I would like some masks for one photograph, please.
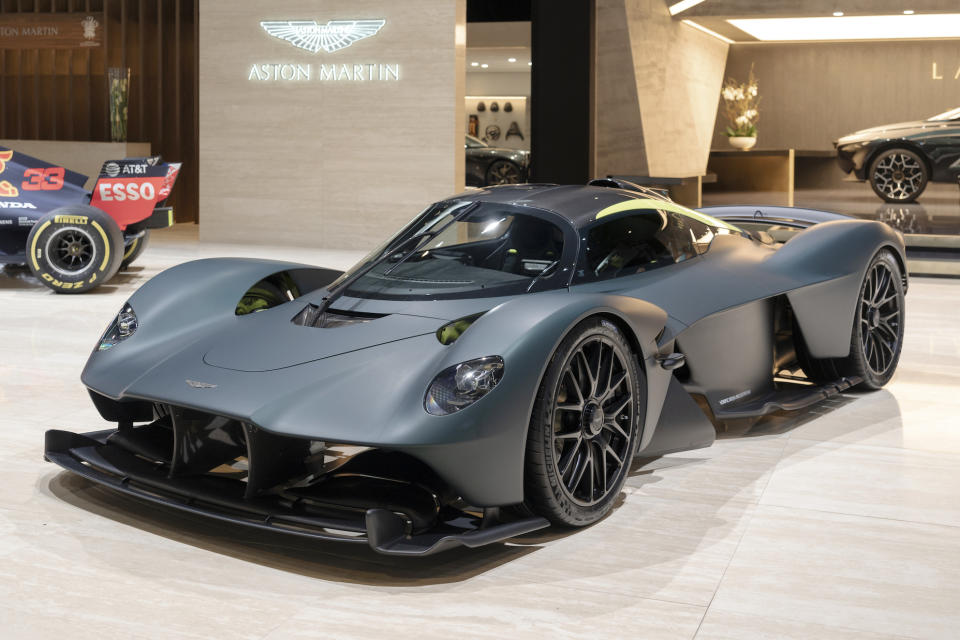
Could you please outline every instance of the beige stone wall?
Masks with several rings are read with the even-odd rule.
[[[960,106],[960,40],[859,42],[734,44],[731,48],[725,74],[743,81],[753,63],[758,80],[761,100],[758,128],[758,147],[833,150],[832,142],[839,137],[863,128],[924,118]],[[718,120],[714,141],[720,149],[728,146],[722,134],[725,121],[721,116]]]
[[[200,234],[203,241],[236,241],[338,248],[372,247],[434,200],[461,190],[464,182],[463,123],[464,97],[465,0],[406,0],[389,4],[379,0],[280,0],[268,3],[239,3],[228,0],[205,0],[200,7],[200,125]],[[338,51],[311,53],[267,34],[258,23],[267,20],[302,20],[386,19],[380,32]],[[250,80],[253,64],[310,65],[310,80]],[[320,80],[320,64],[353,72],[362,64],[362,79]],[[399,65],[399,79],[379,80],[379,67],[373,67],[376,80],[369,80],[370,64]],[[297,78],[296,66],[286,68],[286,74]]]
[[[705,173],[712,138],[728,45],[671,18],[662,0],[596,0],[596,83],[594,113],[595,174],[643,174],[661,177],[687,177]]]

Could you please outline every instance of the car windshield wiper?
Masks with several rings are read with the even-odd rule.
[[[384,275],[388,275],[397,267],[422,248],[425,243],[420,241],[427,242],[440,234],[450,226],[463,218],[479,206],[480,202],[472,202],[453,215],[452,219],[437,230],[413,235],[400,243],[395,247],[388,248],[377,258],[369,262],[328,292],[318,307],[320,313],[324,312],[354,283],[389,258],[395,256],[399,250],[413,240],[417,240],[414,246],[401,256],[397,263],[387,270]]]

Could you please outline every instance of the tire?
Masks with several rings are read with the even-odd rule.
[[[902,148],[892,148],[881,151],[871,162],[869,172],[869,182],[875,193],[886,202],[895,203],[913,202],[923,193],[929,181],[929,174],[925,161],[915,152]]]
[[[519,166],[513,162],[508,160],[496,160],[488,166],[485,176],[486,176],[486,185],[516,184],[521,182],[522,173]]]
[[[855,317],[851,333],[850,352],[845,358],[817,359],[810,357],[803,339],[797,341],[797,352],[801,367],[810,379],[818,383],[826,383],[845,377],[859,376],[864,379],[857,387],[872,390],[879,389],[889,381],[895,372],[902,348],[904,327],[905,305],[902,275],[899,264],[891,252],[885,249],[876,254],[869,265],[859,291]],[[795,336],[800,332],[795,328]]]
[[[124,244],[121,231],[115,221],[103,211],[87,205],[73,205],[55,209],[37,221],[29,233],[27,241],[27,256],[29,268],[38,279],[49,288],[59,293],[81,293],[92,289],[109,280],[116,274],[122,260]]]
[[[528,432],[525,463],[525,508],[562,526],[584,526],[597,521],[610,511],[626,480],[639,437],[639,425],[645,413],[646,382],[636,357],[623,333],[609,321],[593,317],[577,325],[564,339],[552,357],[537,395]]]
[[[126,270],[144,251],[149,241],[150,235],[150,230],[145,230],[143,235],[134,239],[130,245],[125,247],[120,267],[121,272]]]

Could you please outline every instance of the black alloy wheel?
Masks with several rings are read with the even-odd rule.
[[[810,380],[820,384],[833,382],[843,377],[858,377],[863,379],[858,388],[879,389],[891,379],[896,369],[903,345],[905,310],[904,280],[899,263],[890,250],[885,249],[878,252],[870,262],[860,287],[850,341],[849,353],[846,357],[817,359],[811,356],[797,325],[794,326],[798,359],[802,369]]]
[[[508,160],[497,160],[490,165],[486,173],[486,180],[488,185],[516,184],[521,182],[521,172],[519,167],[514,163]]]
[[[876,261],[872,265],[866,277],[862,288],[858,311],[860,347],[864,364],[872,379],[882,379],[889,378],[900,354],[903,331],[903,296],[899,282],[900,274],[885,261]]]
[[[624,362],[625,356],[610,339],[597,335],[582,344],[567,361],[555,396],[553,440],[555,469],[568,496],[580,506],[594,505],[606,497],[625,464],[629,463],[630,430],[633,423],[633,381]]]
[[[912,202],[925,190],[929,178],[925,163],[921,157],[912,151],[900,148],[884,150],[872,162],[870,170],[870,183],[876,194],[887,202]]]
[[[558,524],[582,526],[600,519],[610,511],[626,480],[639,437],[639,428],[644,416],[646,386],[642,370],[623,333],[611,322],[595,318],[586,320],[571,331],[554,354],[537,396],[528,436],[525,482],[525,503],[530,510]]]
[[[46,250],[51,266],[61,275],[75,275],[83,272],[92,262],[96,256],[96,249],[93,238],[87,230],[76,227],[62,227],[51,234],[46,243]]]

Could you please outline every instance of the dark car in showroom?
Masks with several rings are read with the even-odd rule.
[[[529,164],[529,151],[505,148],[491,147],[481,140],[466,134],[465,139],[466,167],[466,185],[473,187],[521,183],[527,180]]]
[[[859,180],[867,180],[877,195],[887,202],[912,202],[922,194],[929,182],[954,182],[960,172],[960,107],[923,120],[884,125],[858,131],[841,138],[834,143],[841,169],[846,173],[853,173]]]

